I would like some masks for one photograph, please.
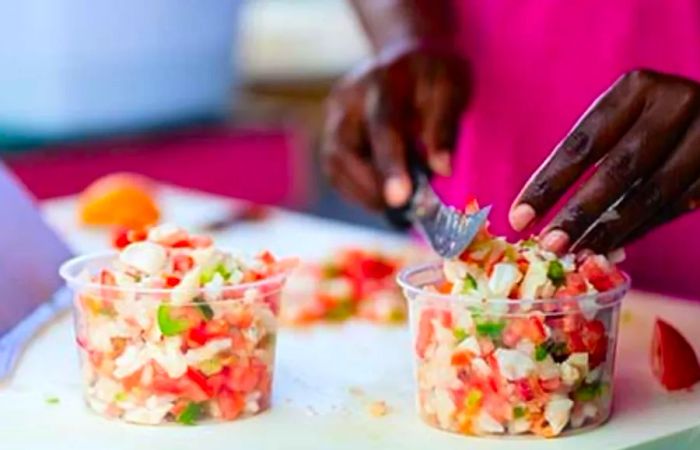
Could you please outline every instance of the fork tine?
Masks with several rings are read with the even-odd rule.
[[[456,214],[458,215],[450,215],[452,220],[457,222],[456,226],[452,226],[447,229],[450,236],[448,245],[444,248],[441,256],[449,258],[453,258],[459,255],[472,241],[485,222],[491,209],[491,205],[483,208],[474,214],[468,215]]]

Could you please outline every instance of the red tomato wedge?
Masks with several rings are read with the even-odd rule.
[[[690,344],[677,329],[661,319],[657,318],[652,339],[651,352],[651,363],[652,371],[661,384],[668,390],[677,390],[689,388],[700,380],[700,366],[695,352]]]

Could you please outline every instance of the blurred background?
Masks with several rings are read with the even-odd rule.
[[[0,156],[39,199],[75,194],[100,177],[117,171],[137,172],[162,182],[383,228],[383,221],[339,199],[320,174],[318,159],[324,100],[333,82],[368,53],[368,46],[345,0],[109,0],[26,0],[0,3],[0,62]]]

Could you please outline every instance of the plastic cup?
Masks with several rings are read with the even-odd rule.
[[[621,299],[629,289],[629,276],[623,284],[605,292],[565,299],[527,300],[492,299],[487,302],[462,296],[432,292],[426,288],[440,285],[444,280],[441,263],[430,263],[406,268],[396,278],[408,301],[417,387],[417,408],[422,419],[430,425],[447,431],[468,435],[517,435],[550,437],[599,426],[609,418],[612,406],[613,376]]]
[[[117,254],[112,253],[78,257],[66,262],[59,271],[73,292],[75,328],[84,384],[84,395],[89,408],[104,416],[133,423],[157,425],[170,422],[191,424],[204,420],[228,421],[257,414],[269,408],[274,367],[276,333],[280,294],[286,278],[284,273],[260,281],[215,289],[201,288],[192,293],[194,301],[183,304],[173,303],[172,289],[157,289],[110,287],[89,281],[87,274],[99,274],[102,269],[111,267]]]

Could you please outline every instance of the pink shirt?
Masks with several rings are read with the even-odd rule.
[[[464,117],[453,177],[436,182],[448,202],[461,206],[469,195],[475,195],[482,204],[493,204],[492,229],[499,233],[514,235],[507,224],[507,212],[513,200],[530,175],[571,128],[590,103],[623,74],[635,68],[649,68],[700,80],[700,2],[684,0],[454,0],[459,6],[463,45],[471,63],[474,77],[474,91],[470,106]],[[700,241],[700,213],[688,216],[658,230],[627,249],[628,259],[624,268],[631,273],[635,287],[700,298],[700,283],[695,282]]]

